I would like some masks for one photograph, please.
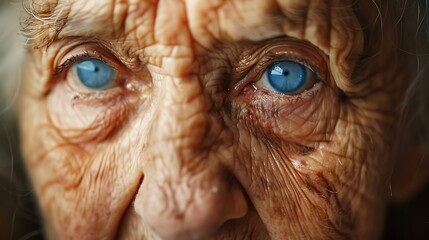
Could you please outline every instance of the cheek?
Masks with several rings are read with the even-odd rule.
[[[92,236],[96,238],[101,235],[113,235],[119,225],[122,216],[132,199],[141,175],[136,170],[133,166],[135,162],[135,156],[131,156],[127,151],[129,142],[125,140],[126,144],[116,143],[116,145],[104,144],[92,152],[88,152],[77,146],[69,144],[58,143],[57,147],[40,152],[43,158],[37,159],[30,159],[32,180],[45,221],[46,227],[53,232],[72,239],[79,239]]]
[[[303,229],[302,236],[324,236],[320,238],[343,238],[362,230],[362,236],[379,231],[383,212],[385,188],[384,182],[389,166],[386,161],[387,144],[382,135],[387,133],[385,126],[388,116],[370,119],[368,113],[361,106],[340,101],[338,96],[331,88],[321,87],[318,92],[307,99],[280,106],[269,97],[251,95],[246,105],[247,111],[236,110],[238,119],[243,119],[237,127],[238,145],[235,158],[240,170],[235,173],[243,185],[260,216],[274,238],[295,234]],[[365,222],[372,224],[371,227],[363,227]],[[375,213],[377,217],[369,216]],[[327,227],[333,231],[326,231]]]
[[[278,96],[273,97],[271,94],[260,91],[254,92],[246,92],[245,97],[244,106],[237,107],[236,112],[243,112],[239,109],[246,108],[246,114],[237,114],[237,118],[243,117],[249,126],[253,126],[256,132],[260,132],[268,136],[278,138],[288,142],[314,148],[320,143],[328,140],[329,134],[333,131],[339,117],[340,111],[340,106],[335,91],[324,83],[320,82],[314,86],[312,90],[296,97],[283,99]]]
[[[240,161],[239,165],[247,171],[237,171],[236,175],[240,180],[273,239],[280,239],[286,235],[291,236],[295,234],[301,236],[319,236],[324,239],[339,238],[352,235],[355,231],[356,219],[370,219],[371,227],[356,226],[369,232],[379,227],[379,221],[381,217],[369,217],[368,214],[382,216],[383,203],[381,184],[373,184],[380,173],[371,168],[374,159],[358,159],[358,151],[367,151],[362,149],[356,149],[345,141],[329,144],[320,144],[318,148],[304,154],[286,142],[275,141],[265,136],[248,136],[248,140],[243,133],[242,143],[251,147],[242,146],[236,155]],[[356,154],[356,156],[342,155],[348,151]],[[326,231],[327,227],[332,231]]]
[[[94,108],[87,107],[82,104],[73,104],[72,96],[63,93],[56,88],[49,96],[42,100],[23,94],[21,116],[22,142],[26,163],[34,187],[49,236],[54,239],[62,238],[79,239],[92,236],[108,235],[114,235],[122,216],[132,199],[140,179],[141,174],[137,170],[136,163],[140,160],[138,155],[132,153],[144,145],[132,140],[132,129],[121,129],[122,133],[112,138],[113,131],[119,131],[112,121],[119,121],[121,107],[108,109],[104,107]]]

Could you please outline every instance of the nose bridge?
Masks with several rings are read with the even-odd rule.
[[[145,223],[151,227],[162,239],[201,239],[210,235],[226,221],[244,216],[247,211],[247,204],[241,189],[237,183],[233,183],[219,156],[227,156],[214,151],[215,145],[220,144],[219,138],[222,134],[222,126],[218,117],[214,116],[210,101],[204,92],[198,78],[190,75],[187,79],[179,78],[166,80],[162,85],[162,92],[153,124],[148,140],[147,150],[144,157],[144,179],[135,200],[135,209]]]
[[[166,160],[170,162],[174,168],[182,170],[195,164],[206,154],[208,144],[216,141],[212,137],[217,135],[209,132],[221,129],[212,127],[220,124],[213,121],[215,119],[210,116],[210,100],[205,97],[199,80],[195,77],[187,77],[187,79],[182,78],[164,82],[163,85],[162,94],[156,115],[149,138],[149,144],[160,150],[158,154],[160,159]]]
[[[199,147],[203,142],[211,123],[208,116],[210,107],[209,99],[204,98],[202,85],[195,73],[198,71],[195,56],[195,51],[193,46],[191,34],[189,30],[185,2],[183,1],[168,0],[158,1],[157,12],[171,14],[157,14],[154,28],[155,31],[154,36],[158,47],[150,54],[155,56],[155,59],[162,59],[159,66],[163,72],[160,77],[161,92],[160,103],[156,115],[156,121],[153,125],[153,129],[150,140],[153,144],[162,144],[170,149],[167,151],[161,151],[159,155],[170,155],[161,158],[173,158],[169,161],[184,159],[190,160],[195,158],[185,158],[181,155],[193,155],[197,154]],[[176,164],[182,161],[175,161]]]

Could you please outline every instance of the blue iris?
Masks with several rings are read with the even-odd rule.
[[[267,77],[268,82],[274,90],[280,93],[292,93],[299,90],[307,81],[307,68],[301,64],[296,62],[290,61],[281,61],[271,64],[266,71]]]
[[[82,84],[89,88],[94,89],[104,89],[110,86],[114,80],[116,76],[116,71],[112,67],[100,60],[93,58],[85,59],[80,61],[75,65],[78,77]]]

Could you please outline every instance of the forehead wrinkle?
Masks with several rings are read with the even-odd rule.
[[[144,18],[148,11],[156,2],[155,0],[146,1],[136,0],[106,0],[102,1],[92,0],[56,0],[58,6],[53,6],[47,11],[42,12],[43,16],[37,11],[28,11],[27,15],[23,23],[22,33],[27,37],[28,43],[27,45],[35,49],[43,47],[48,47],[54,42],[68,38],[76,38],[97,40],[118,41],[130,41],[124,38],[131,33],[130,27],[132,19]],[[136,25],[144,25],[145,23],[140,22]],[[137,26],[132,29],[133,33]]]
[[[22,33],[27,40],[27,47],[38,49],[45,47],[49,47],[53,42],[68,37],[83,37],[94,38],[109,37],[114,33],[119,33],[115,30],[123,30],[125,18],[115,21],[118,15],[128,8],[129,0],[112,0],[106,1],[86,0],[53,0],[47,3],[42,0],[27,0],[24,6],[26,15],[22,24]]]
[[[236,42],[245,41],[257,42],[281,36],[291,37],[312,42],[318,42],[317,46],[321,48],[328,56],[330,48],[329,42],[332,17],[337,18],[339,16],[331,16],[330,12],[341,13],[330,9],[338,7],[351,9],[352,4],[339,1],[335,1],[328,3],[316,1],[289,0],[285,1],[277,0],[253,1],[243,1],[239,0],[214,2],[200,2],[189,0],[192,4],[188,4],[192,7],[187,11],[190,15],[190,20],[196,20],[192,24],[192,31],[201,35],[204,34],[210,37],[205,37],[203,46],[209,47],[220,41]],[[355,18],[354,13],[353,16],[342,16],[342,18],[348,17]],[[352,30],[346,27],[344,33]]]
[[[94,0],[76,0],[71,8],[68,20],[61,32],[60,37],[67,36],[94,37],[112,37],[113,35],[120,34],[119,31],[124,31],[123,27],[126,13],[129,7],[128,1],[118,0],[105,0],[101,2]]]

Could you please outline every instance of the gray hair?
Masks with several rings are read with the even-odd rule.
[[[423,151],[429,154],[429,62],[429,0],[423,0],[405,1],[401,0],[402,6],[398,9],[403,12],[398,16],[397,25],[398,29],[397,32],[399,44],[399,50],[408,55],[415,66],[411,70],[413,74],[411,83],[407,91],[406,97],[401,106],[402,116],[402,126],[407,130],[412,131],[412,135],[420,142]]]

